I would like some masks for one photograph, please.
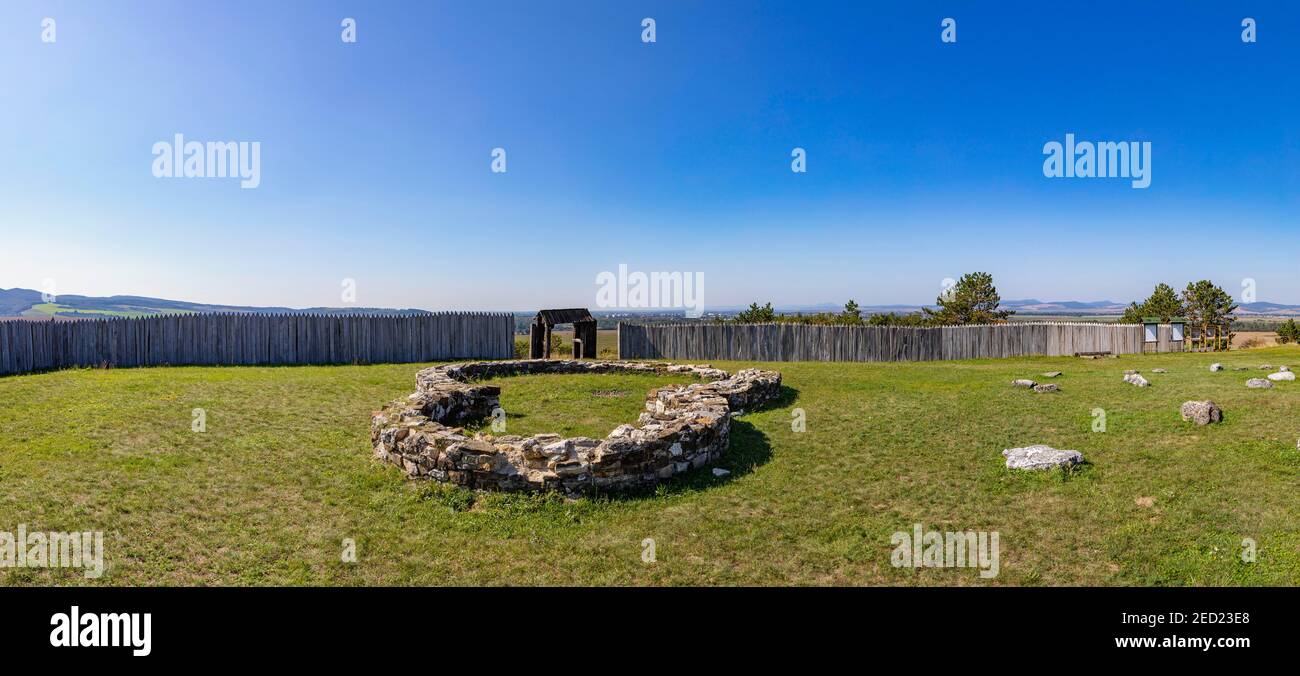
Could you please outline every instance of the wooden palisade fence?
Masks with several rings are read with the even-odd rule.
[[[356,316],[297,314],[269,315],[221,313],[63,321],[0,321],[0,375],[70,367],[104,366],[121,367],[174,365],[252,365],[398,363],[468,358],[511,358],[514,353],[514,318],[508,313],[446,313],[400,316]]]
[[[764,361],[917,361],[1028,356],[1056,356],[1095,352],[1130,354],[1143,352],[1143,329],[1141,325],[1070,322],[1048,322],[938,327],[848,326],[781,323],[763,324],[728,324],[706,323],[674,324],[619,324],[618,342],[620,358]]]

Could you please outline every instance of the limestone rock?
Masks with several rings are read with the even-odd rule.
[[[1123,380],[1138,387],[1149,387],[1150,383],[1144,377],[1134,372],[1133,374],[1125,375]]]
[[[1214,363],[1208,368],[1212,372],[1217,372],[1223,370],[1222,364],[1218,363]]]
[[[1193,421],[1198,425],[1205,425],[1222,422],[1222,410],[1212,401],[1188,401],[1183,404],[1180,411],[1183,421]]]
[[[1269,380],[1256,378],[1251,378],[1246,383],[1246,387],[1253,389],[1267,389],[1273,387],[1273,383]]]
[[[1021,448],[1007,449],[1001,452],[1006,459],[1006,468],[1013,469],[1040,470],[1077,464],[1083,462],[1083,456],[1080,452],[1073,450],[1058,450],[1046,445],[1039,444]]]
[[[1013,380],[1011,384],[1016,387],[1029,388],[1034,388],[1037,384],[1035,381],[1027,379],[1017,379]]]
[[[1040,384],[1033,387],[1033,391],[1040,393],[1051,393],[1060,391],[1059,385],[1053,384]]]
[[[411,477],[432,479],[476,489],[511,491],[556,491],[575,497],[591,491],[649,487],[660,481],[718,460],[728,447],[731,416],[747,408],[758,406],[780,396],[781,373],[748,368],[733,375],[707,365],[677,365],[624,361],[542,360],[538,359],[451,364],[427,368],[416,374],[417,391],[372,415],[371,436],[375,458],[402,467]],[[576,374],[617,372],[682,374],[708,381],[652,389],[636,425],[621,424],[604,439],[541,434],[531,436],[480,434],[469,436],[458,425],[488,416],[499,404],[500,388],[476,382],[490,377],[554,373]]]
[[[1168,373],[1167,369],[1159,368],[1154,368],[1156,369],[1152,369],[1152,373],[1163,374]]]
[[[1293,381],[1297,378],[1294,373],[1289,371],[1281,371],[1267,375],[1268,379],[1276,382],[1289,381]]]
[[[1063,372],[1057,371],[1048,372],[1041,374],[1045,377],[1050,378],[1055,378],[1061,376]]]

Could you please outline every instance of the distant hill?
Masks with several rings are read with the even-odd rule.
[[[41,293],[25,289],[14,289],[8,290],[0,289],[0,316],[19,316],[34,305],[42,302]]]
[[[44,303],[39,291],[15,288],[0,291],[0,317],[20,317],[35,319],[55,317],[63,319],[100,318],[107,316],[139,317],[164,314],[219,313],[275,314],[290,313],[309,313],[331,315],[420,315],[433,313],[420,309],[395,309],[364,307],[322,307],[302,308],[217,305],[135,296],[94,297],[79,295],[58,295],[55,303]],[[1119,316],[1128,304],[1112,301],[1043,301],[1036,299],[1003,300],[1002,306],[1016,311],[1019,317]],[[592,307],[593,313],[603,329],[614,326],[619,319],[668,320],[679,318],[682,311],[661,310],[631,311],[603,311]],[[1240,317],[1300,317],[1300,306],[1260,301],[1242,304],[1236,313]],[[798,313],[839,312],[844,304],[825,302],[812,304],[777,306],[776,311],[788,314]],[[865,314],[893,312],[898,313],[920,312],[922,305],[893,304],[860,307]],[[744,307],[709,308],[707,315],[730,316]],[[518,313],[517,322],[525,331],[533,313]]]
[[[45,303],[38,290],[16,289],[0,289],[0,317],[45,318],[49,317],[70,318],[139,317],[166,314],[217,313],[274,314],[291,313],[308,313],[330,315],[423,315],[432,313],[419,309],[394,309],[355,307],[337,308],[323,307],[301,308],[236,306],[205,304],[136,296],[93,297],[78,295],[58,295],[53,303]]]

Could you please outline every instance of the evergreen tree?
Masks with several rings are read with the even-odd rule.
[[[751,304],[748,309],[740,312],[736,315],[734,321],[738,323],[769,323],[775,321],[776,317],[770,302],[761,307],[756,302]]]
[[[939,309],[924,308],[925,315],[936,324],[954,325],[967,324],[983,324],[1003,321],[1015,311],[1000,309],[1000,297],[993,283],[992,275],[985,272],[974,272],[962,276],[953,289],[939,296],[936,300]]]
[[[862,314],[858,305],[854,300],[850,299],[846,304],[840,318],[842,323],[852,325],[858,325],[862,324]]]

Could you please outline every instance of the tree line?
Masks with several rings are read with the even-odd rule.
[[[1001,300],[990,273],[974,272],[963,275],[952,288],[947,289],[936,298],[935,307],[911,313],[876,313],[865,315],[854,300],[849,300],[841,312],[795,313],[776,313],[769,302],[761,306],[755,302],[731,319],[737,323],[794,323],[834,325],[901,326],[945,326],[1004,322],[1014,314],[1013,310],[1000,308]],[[1141,324],[1147,318],[1156,318],[1162,324],[1177,318],[1183,318],[1195,331],[1201,345],[1214,350],[1227,350],[1231,343],[1233,322],[1238,305],[1230,294],[1209,280],[1189,282],[1181,294],[1168,284],[1158,283],[1150,296],[1141,302],[1131,302],[1119,320],[1123,323]],[[1278,329],[1279,342],[1300,342],[1300,327],[1293,318]]]
[[[1181,295],[1165,282],[1157,284],[1151,295],[1141,303],[1133,302],[1126,309],[1120,321],[1124,323],[1142,323],[1145,318],[1155,318],[1162,323],[1168,323],[1174,318],[1185,318],[1188,325],[1196,329],[1202,346],[1218,351],[1228,349],[1233,335],[1232,324],[1236,319],[1234,312],[1238,309],[1238,305],[1230,294],[1209,280],[1201,280],[1188,283]]]
[[[946,289],[936,298],[936,307],[912,313],[874,313],[865,316],[855,300],[849,300],[840,312],[799,313],[787,314],[774,312],[770,302],[760,306],[755,302],[732,318],[735,323],[795,323],[828,325],[885,326],[944,326],[970,324],[986,324],[1003,322],[1015,312],[1000,307],[1000,298],[990,273],[974,272],[962,276],[950,289]]]

